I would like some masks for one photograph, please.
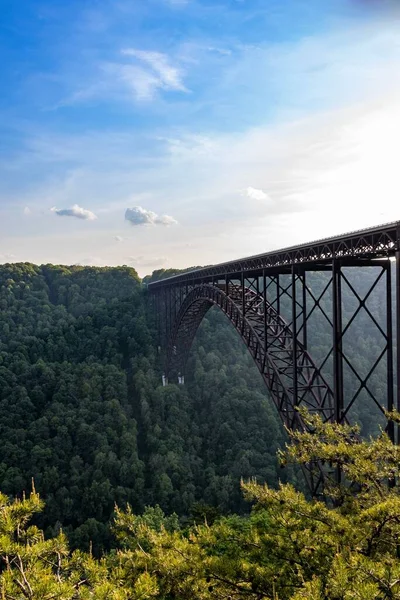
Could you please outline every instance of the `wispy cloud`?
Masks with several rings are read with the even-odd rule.
[[[140,67],[129,65],[112,65],[111,68],[120,79],[129,89],[137,100],[149,100],[153,99],[157,90],[160,86],[160,80],[153,74]]]
[[[114,72],[126,86],[130,88],[134,95],[139,100],[149,100],[153,99],[157,92],[161,90],[167,91],[184,92],[188,91],[183,82],[183,74],[180,68],[172,64],[171,58],[161,52],[147,51],[130,48],[126,48],[121,51],[122,55],[130,58],[132,63],[119,63],[107,64],[106,69],[110,72]]]
[[[187,91],[183,84],[180,70],[170,64],[170,60],[166,55],[159,52],[154,52],[131,49],[124,49],[121,54],[134,57],[149,65],[158,76],[163,85],[167,88],[182,91]]]
[[[158,215],[152,211],[143,208],[139,206],[135,206],[137,207],[128,208],[125,213],[125,219],[135,226],[148,225],[162,225],[167,226],[177,224],[177,221],[173,217],[166,215]]]
[[[53,212],[57,215],[63,217],[61,216],[73,217],[84,220],[94,220],[98,217],[91,211],[83,208],[76,204],[69,208],[59,209],[55,207],[51,208],[51,212]]]

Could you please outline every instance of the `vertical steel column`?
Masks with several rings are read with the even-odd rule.
[[[307,336],[307,300],[306,277],[306,272],[304,269],[302,280],[302,308],[303,330],[303,346],[307,351],[307,345],[308,341]]]
[[[178,290],[176,284],[173,289],[174,289],[174,296],[173,294],[174,300],[174,323],[175,321],[178,310],[177,312],[177,295]]]
[[[160,293],[156,292],[152,295],[154,295],[155,304],[156,316],[157,339],[158,340],[156,345],[161,346],[162,341],[161,340],[161,326],[160,309],[159,294]]]
[[[277,274],[276,277],[276,282],[277,298],[276,309],[279,316],[280,314],[280,281],[279,274]]]
[[[170,333],[170,307],[169,296],[170,292],[168,287],[166,287],[165,290],[165,300],[166,320],[166,344],[168,344],[169,337]]]
[[[243,271],[241,275],[242,295],[242,313],[243,317],[242,322],[242,335],[244,332],[244,328],[245,308],[245,288],[244,277],[244,273]]]
[[[173,319],[172,321],[172,287],[171,285],[168,289],[168,293],[169,311],[169,325],[168,336],[170,336],[171,335]]]
[[[332,266],[332,275],[333,325],[333,366],[334,388],[334,405],[335,421],[339,424],[342,420],[344,406],[343,389],[343,370],[342,347],[342,308],[341,285],[341,264],[335,259],[333,259]]]
[[[164,333],[164,340],[165,346],[167,349],[168,343],[168,321],[169,317],[167,299],[167,288],[163,286],[163,296],[162,301],[163,307],[163,311]]]
[[[165,344],[167,348],[168,342],[168,334],[169,324],[168,326],[169,316],[168,302],[167,295],[167,290],[166,286],[163,286],[162,291],[163,289],[163,309],[165,325]]]
[[[162,299],[162,290],[157,291],[158,303],[159,318],[160,338],[160,345],[162,348],[165,341],[163,336],[164,322],[163,306]]]
[[[293,353],[292,357],[293,365],[293,406],[297,406],[298,402],[298,384],[297,361],[297,334],[296,301],[296,269],[295,265],[292,265],[292,283],[291,287],[292,291],[291,295],[292,305],[292,325],[293,347]]]
[[[394,406],[393,356],[393,344],[392,301],[391,272],[391,262],[388,258],[386,269],[386,321],[387,349],[387,392],[388,396],[387,401],[387,407],[388,411],[392,411]],[[388,425],[388,434],[393,443],[394,441],[394,425],[393,421],[389,420]]]
[[[400,251],[398,248],[395,254],[396,284],[396,363],[397,375],[396,379],[397,385],[397,392],[396,405],[397,411],[400,411]],[[400,444],[400,425],[398,425],[397,430],[397,443]]]
[[[267,363],[267,357],[268,337],[268,333],[267,310],[267,295],[266,274],[265,269],[263,269],[263,291],[264,313],[264,342],[264,370],[266,369]]]
[[[161,289],[156,292],[158,297],[158,307],[160,318],[159,316],[160,336],[160,344],[162,347],[164,342],[163,337],[163,333],[164,317],[162,309],[162,289]]]
[[[343,369],[342,346],[342,309],[341,286],[341,264],[335,259],[333,259],[332,266],[332,286],[333,316],[332,320],[333,324],[333,365],[334,387],[334,415],[336,423],[341,423],[344,408],[343,387]],[[337,465],[336,472],[336,480],[339,485],[342,478],[341,468]]]
[[[228,297],[229,295],[229,279],[227,273],[225,276],[225,292]]]

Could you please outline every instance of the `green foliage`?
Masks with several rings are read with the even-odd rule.
[[[151,359],[153,352],[152,338],[147,327],[141,287],[135,271],[129,268],[103,269],[72,267],[34,266],[29,264],[3,265],[0,270],[0,439],[2,450],[0,461],[0,487],[6,494],[16,495],[29,488],[32,477],[46,500],[46,510],[36,521],[51,535],[62,527],[69,534],[73,546],[87,548],[90,541],[98,553],[111,542],[107,524],[113,512],[115,503],[122,505],[129,501],[137,510],[143,509],[144,465],[139,457],[137,438],[137,424],[132,411],[128,374],[133,367],[131,357],[138,361],[144,355]]]
[[[61,532],[52,539],[45,539],[41,531],[28,522],[44,506],[34,490],[30,497],[11,502],[5,495],[0,495],[0,559],[3,565],[0,575],[0,593],[3,600],[29,599],[34,600],[145,600],[153,598],[160,600],[298,600],[302,599],[323,600],[400,600],[400,468],[397,449],[383,432],[377,439],[361,440],[353,428],[323,423],[321,419],[303,414],[313,428],[314,434],[292,434],[284,458],[304,466],[311,459],[330,462],[333,468],[340,467],[347,479],[347,486],[327,482],[326,495],[335,499],[335,503],[307,499],[290,484],[282,484],[276,489],[251,481],[242,485],[245,496],[254,504],[250,516],[218,517],[213,524],[204,523],[181,529],[176,516],[166,517],[159,507],[148,507],[141,516],[136,516],[129,506],[126,510],[116,509],[114,529],[120,548],[99,559],[79,550],[70,553],[65,535]],[[393,418],[400,421],[400,414],[394,413]]]
[[[46,501],[43,512],[37,495],[13,504],[2,498],[10,528],[3,535],[3,598],[91,598],[123,600],[135,598],[221,598],[287,599],[400,598],[397,586],[398,487],[387,488],[397,477],[398,453],[385,435],[360,444],[355,430],[314,423],[314,434],[299,437],[286,453],[286,469],[280,469],[276,454],[287,438],[253,361],[226,318],[216,309],[209,312],[199,328],[188,363],[186,386],[161,386],[154,333],[146,308],[146,293],[132,268],[96,269],[77,267],[34,266],[27,263],[0,267],[0,487],[7,496],[20,496],[34,482]],[[320,458],[329,475],[341,464],[344,484],[326,489],[332,505],[308,501],[301,492],[303,480],[297,464]],[[346,349],[361,371],[379,349],[377,340],[365,322],[356,322],[357,333],[364,332],[362,355],[350,337]],[[313,354],[321,361],[332,339],[310,337]],[[376,413],[367,410],[361,431],[368,434],[376,424]],[[251,512],[239,486],[240,478],[253,482],[244,486],[246,498],[255,504]],[[378,371],[370,385],[382,386],[382,377]],[[349,318],[352,306],[345,304],[344,321]],[[31,596],[22,571],[33,590]],[[354,385],[345,373],[347,387]],[[18,511],[26,517],[19,523]],[[325,285],[315,279],[312,286]]]
[[[232,598],[298,600],[302,598],[317,600],[359,599],[400,599],[400,501],[398,447],[393,445],[384,432],[377,439],[361,440],[352,428],[323,423],[319,417],[310,417],[310,423],[314,428],[314,434],[294,434],[284,459],[307,465],[310,459],[331,462],[332,468],[341,467],[347,479],[347,486],[336,485],[328,481],[326,494],[336,499],[334,505],[315,500],[309,501],[289,484],[282,484],[278,490],[252,482],[242,484],[246,498],[255,504],[250,517],[223,517],[210,526],[206,524],[195,526],[186,531],[170,531],[147,526],[131,513],[116,513],[116,531],[124,532],[125,542],[136,536],[139,528],[141,539],[146,541],[146,550],[141,544],[131,545],[131,555],[136,565],[156,578],[161,598],[215,599]],[[388,475],[393,479],[390,487],[387,483]]]
[[[122,570],[120,561],[112,557],[97,560],[88,554],[78,551],[70,553],[66,536],[61,532],[54,538],[45,540],[42,532],[36,527],[28,524],[33,515],[44,507],[37,494],[34,492],[27,498],[10,502],[5,495],[0,494],[0,556],[2,564],[2,570],[0,574],[0,592],[2,600],[28,599],[33,600],[146,600],[156,596],[158,590],[155,578],[144,572],[133,576]]]
[[[188,368],[187,386],[170,385],[162,388],[156,346],[146,305],[146,293],[134,270],[124,267],[112,269],[31,265],[30,263],[0,266],[0,445],[0,490],[14,497],[29,488],[32,477],[46,501],[45,510],[34,518],[48,536],[56,536],[62,527],[72,547],[100,554],[114,545],[109,526],[116,504],[123,507],[129,503],[135,513],[141,513],[146,506],[158,504],[166,514],[178,513],[181,523],[204,522],[204,510],[209,524],[220,514],[249,511],[240,493],[240,477],[249,477],[278,486],[276,451],[284,442],[285,435],[256,368],[227,319],[216,311],[211,311],[199,330]]]

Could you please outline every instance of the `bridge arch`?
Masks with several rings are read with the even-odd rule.
[[[310,430],[295,408],[304,405],[314,412],[319,412],[325,421],[346,422],[356,403],[361,411],[366,409],[361,404],[366,396],[382,413],[393,410],[396,390],[397,403],[400,403],[400,386],[395,390],[395,375],[400,376],[400,352],[395,362],[394,339],[400,349],[400,287],[392,285],[392,260],[397,283],[400,279],[400,220],[362,230],[214,265],[186,270],[178,274],[150,282],[149,287],[157,318],[160,344],[168,353],[167,370],[171,380],[179,373],[183,374],[188,353],[198,326],[209,308],[215,304],[225,313],[244,341],[258,367],[284,423],[291,429]],[[345,347],[349,329],[360,314],[366,315],[384,341],[368,372],[355,363]],[[334,393],[307,350],[307,329],[310,317],[315,310],[325,316],[332,344],[321,365],[326,365],[329,358],[332,369],[331,377]],[[349,280],[345,268],[374,268],[366,289],[358,289]],[[327,284],[317,294],[307,283],[309,272],[327,272]],[[380,281],[385,281],[385,291],[379,303],[386,315],[366,303]],[[318,495],[325,469],[318,465],[320,475],[308,477],[311,493]],[[386,391],[383,395],[381,384],[373,387],[372,376],[377,376],[378,366],[385,371]],[[279,313],[290,301],[292,329]],[[342,292],[343,284],[353,300],[344,307]],[[390,421],[387,425],[388,436],[395,441],[395,425]],[[353,384],[345,390],[344,382],[350,378]],[[285,276],[290,276],[292,282],[285,286]],[[330,306],[327,311],[322,307],[326,300]],[[267,298],[271,298],[273,305],[268,304]]]
[[[195,286],[187,295],[180,307],[169,340],[167,350],[166,373],[170,380],[179,378],[184,374],[187,358],[197,330],[205,315],[212,306],[218,306],[233,325],[246,345],[266,384],[275,405],[285,425],[291,429],[307,429],[297,408],[304,405],[311,412],[318,412],[324,420],[333,420],[334,414],[333,393],[311,356],[299,341],[294,342],[293,336],[290,326],[264,298],[249,288],[244,288],[245,314],[243,314],[243,290],[241,286],[230,283],[228,287],[224,285],[202,284]]]

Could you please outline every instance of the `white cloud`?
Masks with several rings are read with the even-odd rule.
[[[183,91],[187,90],[186,89],[182,82],[180,70],[170,64],[169,58],[164,53],[138,50],[134,49],[125,49],[121,51],[125,55],[132,56],[149,65],[155,73],[159,76],[160,80],[166,88]]]
[[[135,206],[126,210],[125,215],[125,219],[135,226],[146,225],[158,225],[158,224],[167,226],[177,224],[177,221],[173,217],[166,215],[158,215],[152,211],[147,210],[139,206]]]
[[[116,68],[121,80],[131,89],[138,100],[149,100],[153,98],[157,89],[160,87],[160,80],[152,74],[139,67],[128,65],[118,65]]]
[[[125,219],[129,221],[134,225],[139,225],[154,224],[157,217],[156,213],[147,210],[139,206],[135,206],[137,207],[128,208],[125,213]]]
[[[23,210],[23,214],[27,216],[31,214],[31,210],[27,205]]]
[[[97,219],[95,214],[89,210],[83,208],[76,204],[70,208],[58,209],[54,207],[50,209],[53,212],[59,216],[68,216],[77,218],[85,220],[93,220]]]
[[[173,217],[166,215],[159,215],[161,216],[157,216],[155,220],[155,224],[160,224],[166,226],[174,225],[178,223],[177,222]]]
[[[149,100],[153,98],[157,91],[161,89],[168,91],[188,92],[183,82],[181,69],[171,64],[171,60],[167,55],[160,52],[146,51],[128,48],[121,51],[123,55],[130,57],[136,60],[140,64],[128,64],[110,65],[107,67],[117,73],[122,81],[133,91],[137,99],[144,100]]]
[[[118,235],[116,236],[114,236],[114,240],[118,242],[122,242],[124,239],[124,238]]]
[[[259,201],[265,200],[269,200],[269,196],[261,189],[259,189],[251,187],[247,187],[245,193],[248,198]]]

